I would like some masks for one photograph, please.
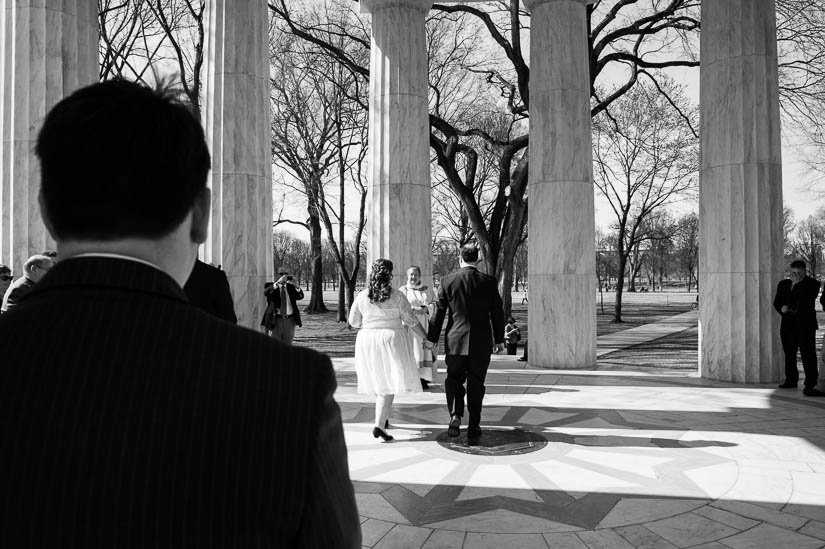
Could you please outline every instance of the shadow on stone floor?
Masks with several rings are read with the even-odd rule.
[[[824,486],[825,400],[802,397],[801,391],[778,391],[773,386],[717,383],[678,373],[528,370],[497,364],[490,371],[481,427],[490,430],[521,430],[539,435],[547,441],[542,450],[518,456],[464,455],[438,444],[446,429],[446,410],[442,395],[415,395],[395,404],[391,421],[396,442],[380,444],[368,435],[374,412],[372,399],[343,388],[341,403],[353,467],[355,485],[366,545],[380,547],[612,547],[745,547],[760,548],[799,547],[822,548],[825,543],[825,499],[819,489]],[[396,544],[406,535],[420,537],[422,543]],[[341,373],[338,382],[354,381],[354,374]]]
[[[626,494],[614,492],[569,493],[561,490],[489,489],[448,484],[401,484],[355,481],[355,485],[366,543],[370,541],[370,531],[377,526],[368,522],[401,523],[434,531],[460,533],[465,547],[472,547],[469,536],[510,534],[543,536],[550,547],[556,546],[552,542],[579,539],[579,544],[562,545],[572,547],[697,547],[704,544],[725,543],[714,547],[776,548],[781,547],[821,547],[825,540],[821,522],[825,517],[825,505],[783,505],[762,501],[732,500],[694,497],[671,497],[666,495]],[[595,533],[603,544],[591,545]],[[483,496],[482,489],[495,494]]]

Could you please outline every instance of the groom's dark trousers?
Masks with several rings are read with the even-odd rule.
[[[490,361],[489,354],[485,357],[472,357],[465,355],[447,355],[445,359],[447,367],[447,377],[445,383],[445,390],[448,409],[451,415],[464,416],[465,401],[465,392],[467,396],[467,407],[469,414],[468,426],[478,427],[480,423],[482,404],[485,393],[485,380]],[[465,380],[467,384],[466,392],[464,387]]]

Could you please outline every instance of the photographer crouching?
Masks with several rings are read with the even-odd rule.
[[[295,285],[288,269],[282,266],[278,268],[277,272],[280,276],[274,283],[270,282],[265,283],[264,294],[267,300],[267,306],[261,324],[267,335],[286,343],[292,344],[294,337],[295,327],[302,325],[299,311],[297,305],[297,301],[303,299],[304,293],[301,288]]]

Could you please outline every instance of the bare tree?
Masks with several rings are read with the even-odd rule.
[[[475,5],[433,5],[427,28],[438,27],[440,32],[429,32],[430,74],[430,144],[443,179],[461,203],[461,209],[483,253],[487,271],[498,276],[507,313],[510,309],[514,257],[527,221],[527,118],[529,114],[529,69],[521,43],[529,27],[529,16],[518,0]],[[587,8],[590,37],[590,64],[594,115],[603,111],[635,85],[640,75],[657,82],[661,68],[698,65],[689,36],[698,29],[698,2],[685,0],[652,3],[644,8],[629,0],[599,1]],[[369,49],[369,35],[364,24],[347,28],[335,23],[302,20],[295,1],[277,0],[269,3],[274,15],[285,22],[292,34],[317,45],[353,72],[369,78],[369,67],[325,38],[330,32],[348,35],[365,49]],[[608,73],[615,79],[615,67],[626,68],[622,83],[596,94],[596,83]],[[480,184],[479,159],[488,154],[495,158],[493,175]],[[454,68],[439,71],[441,65]]]
[[[681,217],[677,222],[678,229],[675,236],[675,251],[678,261],[680,267],[686,276],[687,280],[687,290],[689,293],[694,282],[698,291],[699,223],[699,219],[697,213],[690,213]]]
[[[322,286],[324,277],[322,241],[325,230],[331,254],[337,264],[342,287],[339,293],[338,321],[346,321],[346,310],[352,303],[361,262],[360,254],[346,255],[346,198],[351,188],[356,191],[358,210],[357,217],[352,225],[355,249],[360,249],[366,223],[366,176],[364,162],[367,149],[367,115],[363,107],[365,88],[362,81],[328,56],[318,54],[317,47],[282,31],[276,24],[272,31],[271,65],[272,69],[272,149],[274,161],[288,172],[296,182],[288,186],[305,196],[308,216],[307,222],[314,258],[312,296],[306,312],[323,312],[327,310],[322,298]],[[348,17],[345,11],[333,12],[329,6],[325,12],[312,16],[325,18]],[[329,36],[329,40],[343,49],[348,48],[344,37]]]
[[[792,240],[794,231],[796,226],[793,210],[785,204],[783,204],[783,246],[784,254],[787,258],[794,254]]]
[[[663,287],[663,281],[668,275],[675,243],[674,239],[678,229],[677,223],[666,209],[661,209],[649,217],[646,229],[648,248],[643,267],[647,272],[648,283],[651,289],[655,291],[657,283],[660,291]]]
[[[825,244],[825,212],[821,210],[815,215],[810,216],[796,225],[795,236],[792,241],[792,252],[795,257],[803,259],[808,265],[809,272],[813,276],[817,276],[820,270]]]
[[[825,3],[820,0],[777,0],[777,35],[779,55],[779,82],[780,104],[784,127],[802,136],[802,146],[795,148],[812,171],[825,175],[825,162],[822,157],[825,150]],[[822,197],[825,193],[820,187],[818,194]]]
[[[177,77],[182,90],[195,111],[200,114],[204,41],[204,20],[205,0],[98,0],[98,18],[100,33],[100,79],[104,80],[116,77],[121,77],[152,85],[167,73],[174,73]]]
[[[610,204],[615,220],[618,273],[614,314],[614,322],[622,322],[622,298],[625,276],[630,275],[631,281],[638,269],[638,262],[629,273],[628,266],[633,255],[639,253],[641,244],[652,237],[650,220],[663,205],[682,197],[695,186],[698,167],[698,140],[682,116],[688,116],[692,122],[696,109],[691,109],[678,86],[666,79],[660,85],[668,94],[660,94],[653,85],[644,84],[637,86],[614,103],[610,115],[596,116],[593,127],[594,184]],[[676,105],[677,113],[670,106],[671,101]]]

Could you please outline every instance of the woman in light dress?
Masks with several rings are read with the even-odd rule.
[[[419,266],[413,265],[407,269],[407,283],[398,290],[406,296],[419,323],[426,333],[429,325],[429,318],[432,313],[432,307],[436,299],[433,289],[421,283],[421,270]],[[427,389],[430,382],[434,382],[436,373],[434,350],[426,346],[426,336],[422,339],[417,334],[414,339],[414,354],[418,367],[418,373],[423,389]]]
[[[426,339],[426,333],[413,313],[411,306],[405,296],[391,287],[393,263],[385,259],[377,259],[372,266],[368,288],[359,293],[351,307],[348,320],[353,327],[360,328],[356,339],[355,352],[355,367],[357,375],[359,393],[375,394],[376,400],[375,426],[372,433],[375,438],[381,437],[385,441],[394,440],[386,431],[395,393],[421,392],[410,329],[422,339]]]

